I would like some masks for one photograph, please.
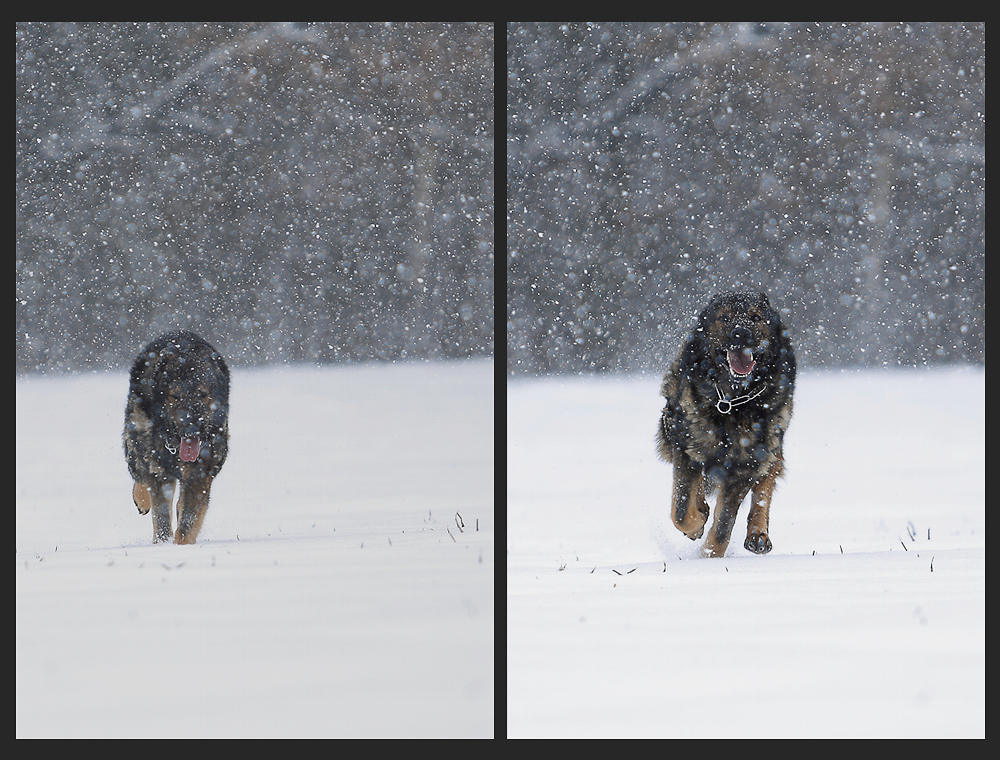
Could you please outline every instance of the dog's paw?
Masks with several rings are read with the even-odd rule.
[[[772,544],[766,533],[752,532],[747,535],[745,543],[745,548],[750,551],[759,554],[765,554],[771,551]]]
[[[135,483],[133,491],[133,501],[140,514],[146,515],[151,510],[151,497],[150,492],[147,486],[139,483]]]

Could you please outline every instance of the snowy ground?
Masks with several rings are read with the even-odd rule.
[[[797,391],[795,416],[786,439],[787,476],[777,489],[771,511],[772,553],[756,557],[743,549],[745,504],[725,559],[698,559],[697,546],[674,529],[667,510],[672,471],[653,454],[653,435],[661,404],[657,377],[547,379],[508,383],[507,716],[509,736],[651,736],[686,737],[859,736],[925,737],[985,735],[985,372],[969,368],[848,373],[802,373]]]
[[[494,482],[493,363],[464,363],[368,365],[337,368],[233,369],[230,457],[216,482],[205,525],[196,546],[152,545],[152,519],[136,513],[120,441],[128,377],[120,373],[16,380],[16,736],[491,736],[494,731]]]

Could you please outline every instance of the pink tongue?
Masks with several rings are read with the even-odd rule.
[[[181,438],[179,452],[182,460],[188,462],[193,462],[197,460],[200,450],[200,440],[197,436],[192,438]]]
[[[754,369],[755,362],[752,357],[752,352],[741,350],[738,351],[728,350],[728,358],[732,372],[739,375],[747,375]]]

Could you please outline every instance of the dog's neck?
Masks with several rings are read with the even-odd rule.
[[[766,389],[766,384],[762,384],[760,388],[754,393],[745,395],[730,399],[728,395],[724,396],[716,381],[714,384],[718,396],[718,400],[715,405],[720,414],[730,414],[734,407],[747,403],[762,394]]]

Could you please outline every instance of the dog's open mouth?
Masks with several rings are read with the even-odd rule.
[[[196,437],[180,438],[179,454],[182,460],[186,462],[193,462],[197,460],[200,452],[200,438]]]
[[[731,373],[736,376],[743,377],[750,374],[754,368],[756,363],[753,357],[753,351],[748,348],[734,350],[728,350],[728,360]]]

